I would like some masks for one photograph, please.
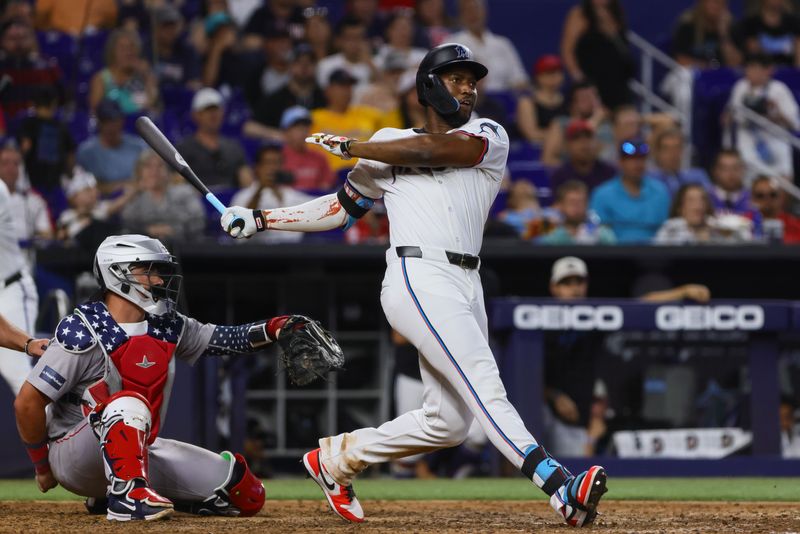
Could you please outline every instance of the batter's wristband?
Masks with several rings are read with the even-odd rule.
[[[48,457],[48,443],[46,439],[42,441],[34,444],[25,443],[27,453],[33,464],[37,474],[42,474],[50,471],[50,467]]]
[[[256,230],[259,232],[266,230],[266,222],[262,210],[258,209],[253,210],[253,215],[255,222],[256,226]]]
[[[354,140],[351,139],[344,142],[340,144],[340,150],[344,156],[348,159],[351,159],[352,157],[350,153],[350,147]]]

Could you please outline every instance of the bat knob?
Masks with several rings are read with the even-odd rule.
[[[239,217],[236,217],[230,224],[230,229],[238,228],[240,233],[244,228],[245,226],[245,220]]]

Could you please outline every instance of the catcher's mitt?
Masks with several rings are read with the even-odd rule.
[[[301,386],[309,384],[318,378],[324,378],[328,371],[342,369],[344,362],[344,356],[341,348],[330,332],[323,328],[319,323],[305,316],[297,315],[291,315],[281,329],[277,341],[282,350],[281,359],[285,367],[290,380],[295,384]]]

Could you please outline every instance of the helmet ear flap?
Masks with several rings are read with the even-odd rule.
[[[438,75],[434,73],[429,73],[426,77],[424,85],[425,85],[426,99],[429,104],[440,114],[444,116],[450,115],[456,113],[460,106],[459,102],[452,96]]]

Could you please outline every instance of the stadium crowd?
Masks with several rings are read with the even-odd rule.
[[[751,122],[749,111],[792,131],[800,127],[800,116],[793,92],[774,76],[775,69],[800,65],[800,21],[791,3],[781,0],[758,0],[742,20],[734,20],[724,0],[700,0],[676,19],[669,49],[679,66],[665,77],[661,93],[682,109],[693,71],[724,66],[744,69],[720,121],[737,133],[718,153],[698,158],[676,114],[643,112],[628,82],[638,75],[638,56],[628,39],[626,18],[620,0],[580,0],[566,14],[559,53],[543,55],[526,67],[513,42],[487,27],[489,3],[483,0],[346,0],[341,18],[315,0],[73,0],[5,0],[0,21],[0,131],[5,137],[0,154],[0,176],[15,197],[21,243],[54,240],[91,249],[108,233],[136,230],[169,241],[219,237],[214,213],[189,186],[174,177],[134,132],[133,123],[139,115],[150,115],[223,202],[265,207],[293,204],[337,188],[353,165],[304,144],[308,132],[325,131],[365,140],[382,127],[421,127],[423,114],[415,93],[415,67],[430,47],[450,41],[466,44],[491,71],[480,84],[477,114],[502,122],[513,140],[504,190],[495,205],[486,235],[512,237],[544,244],[665,244],[769,242],[800,242],[800,224],[782,184],[795,181],[792,147]],[[347,243],[387,242],[388,224],[380,207],[361,220],[343,239]],[[274,233],[261,239],[265,243],[296,241],[303,236]]]

